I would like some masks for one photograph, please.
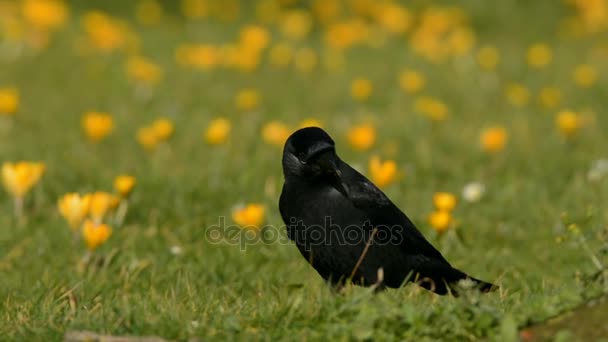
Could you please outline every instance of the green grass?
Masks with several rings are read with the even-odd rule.
[[[67,330],[85,330],[118,335],[154,335],[180,340],[198,336],[205,340],[241,339],[286,340],[292,339],[509,340],[516,336],[515,328],[546,319],[602,293],[601,283],[585,279],[597,271],[588,253],[565,228],[570,222],[579,225],[591,252],[606,264],[608,181],[591,182],[585,177],[593,160],[607,157],[608,68],[590,52],[607,36],[567,39],[555,36],[555,25],[570,11],[547,0],[528,6],[522,1],[501,1],[500,9],[489,9],[485,1],[470,0],[462,2],[477,32],[477,45],[492,44],[501,50],[501,63],[495,73],[480,71],[472,54],[441,64],[430,64],[406,49],[403,39],[391,39],[383,49],[358,48],[348,53],[344,70],[332,74],[321,69],[305,74],[264,64],[250,75],[228,70],[194,72],[175,65],[174,50],[182,42],[233,41],[241,24],[254,21],[245,15],[236,23],[189,23],[173,14],[154,29],[132,24],[142,39],[142,53],[162,65],[166,75],[148,100],[137,97],[125,74],[122,54],[77,56],[71,48],[82,33],[78,18],[89,5],[74,1],[69,27],[55,35],[49,48],[37,54],[28,52],[15,60],[1,59],[0,85],[13,85],[21,89],[21,111],[12,119],[0,118],[0,161],[41,160],[48,166],[42,182],[28,196],[25,220],[14,219],[10,195],[0,192],[0,336],[7,340],[60,340]],[[263,143],[259,129],[269,120],[280,120],[292,126],[309,117],[318,118],[335,138],[341,158],[365,170],[371,154],[394,158],[406,176],[385,191],[416,223],[420,229],[454,265],[479,278],[501,284],[501,291],[487,295],[468,294],[460,298],[440,297],[411,286],[374,295],[368,289],[350,288],[342,295],[334,295],[292,244],[262,243],[245,246],[209,243],[206,231],[224,216],[230,224],[231,209],[237,203],[260,202],[267,206],[266,224],[283,229],[277,203],[282,183],[280,148]],[[85,265],[81,261],[86,249],[81,241],[74,241],[66,224],[56,211],[56,201],[64,192],[110,190],[113,178],[124,172],[138,177],[126,221]],[[439,239],[427,223],[434,191],[449,191],[459,194],[465,183],[482,180],[488,191],[479,203],[460,202],[455,210],[458,228]],[[595,111],[595,118],[574,141],[565,141],[553,126],[556,111],[539,108],[535,96],[543,85],[555,85],[563,91],[562,108]],[[451,108],[448,120],[435,125],[413,111],[414,96],[404,95],[397,85],[398,72],[409,66],[427,75],[428,85],[424,94],[438,97]],[[135,139],[136,130],[163,115],[175,121],[175,136],[153,153],[143,151]],[[91,109],[113,114],[116,129],[108,139],[96,145],[86,142],[80,127],[81,114]],[[371,119],[378,129],[378,141],[369,152],[351,150],[344,136],[351,125]],[[479,131],[490,125],[504,125],[510,133],[507,148],[497,155],[487,155],[479,147]],[[208,147],[201,137],[208,122],[216,116],[230,117],[233,127],[229,144]],[[554,48],[553,63],[544,70],[530,70],[525,63],[526,46],[541,40]],[[515,109],[504,100],[503,85],[514,80],[528,85],[534,96],[529,106]],[[243,114],[234,109],[233,95],[246,86],[260,90],[264,100],[260,110]],[[583,62],[596,66],[601,78],[592,89],[578,89],[571,80],[572,68]],[[350,81],[359,75],[374,81],[374,93],[367,103],[359,104],[350,99]],[[301,45],[322,46],[316,33]],[[386,144],[397,144],[397,154],[387,153]],[[181,246],[182,255],[171,254],[171,246]],[[131,17],[130,7],[117,12]],[[555,238],[569,236],[560,244]]]

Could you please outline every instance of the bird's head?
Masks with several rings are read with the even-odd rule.
[[[316,127],[307,127],[298,130],[289,137],[286,142],[283,153],[283,169],[286,180],[288,180],[296,178],[311,183],[320,183],[325,182],[333,186],[344,195],[347,193],[346,188],[341,180],[342,174],[341,166],[342,162],[336,154],[334,141],[323,129]]]

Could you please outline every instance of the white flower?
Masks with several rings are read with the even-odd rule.
[[[600,159],[593,162],[590,169],[587,174],[587,179],[592,182],[601,180],[602,178],[608,174],[608,159]]]
[[[181,255],[183,252],[182,248],[179,246],[175,245],[170,248],[170,252],[174,255]]]
[[[462,196],[465,201],[470,202],[475,202],[479,201],[485,192],[485,187],[482,183],[478,182],[472,182],[466,185],[465,185],[462,191]]]

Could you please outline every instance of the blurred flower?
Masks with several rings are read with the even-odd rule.
[[[84,114],[82,121],[82,126],[87,136],[91,141],[96,142],[100,141],[110,134],[113,128],[113,119],[109,114],[100,112],[88,112]]]
[[[259,204],[246,204],[248,205],[236,207],[233,211],[232,216],[234,222],[241,226],[245,228],[252,228],[259,229],[264,220],[265,214],[265,209],[263,205]]]
[[[487,152],[493,153],[502,151],[506,145],[508,137],[506,129],[502,127],[492,127],[486,129],[482,131],[480,138],[481,145],[483,149]]]
[[[556,107],[560,104],[561,100],[561,92],[559,88],[548,86],[549,87],[544,87],[540,90],[539,99],[541,106],[547,109],[552,109]]]
[[[58,206],[59,212],[68,222],[72,230],[78,230],[82,222],[86,216],[88,212],[90,203],[91,195],[86,195],[82,196],[77,193],[68,193],[61,197],[58,202]]]
[[[382,188],[386,186],[395,181],[397,174],[397,165],[395,161],[391,160],[381,161],[379,157],[374,156],[369,160],[369,165],[370,177],[373,183]]]
[[[419,17],[418,24],[408,39],[413,51],[430,61],[434,63],[439,63],[443,62],[448,58],[461,55],[468,53],[473,46],[475,41],[475,36],[473,31],[466,23],[466,19],[463,11],[457,9],[437,6],[431,6],[424,10]]]
[[[312,28],[313,22],[310,13],[306,11],[297,9],[287,11],[282,14],[281,19],[280,27],[281,31],[287,38],[294,39],[303,39],[308,35]]]
[[[380,25],[382,27],[387,31],[394,34],[404,34],[412,27],[413,21],[413,16],[408,9],[395,3],[388,2],[378,4],[374,12],[376,19]]]
[[[498,64],[500,60],[500,56],[498,51],[495,47],[491,46],[484,46],[479,49],[477,53],[477,61],[481,68],[487,70],[494,70]]]
[[[430,119],[434,122],[439,122],[444,121],[447,117],[448,113],[448,109],[446,105],[441,101],[432,97],[424,96],[416,99],[414,106],[416,111],[424,115]]]
[[[433,203],[435,207],[438,211],[443,211],[448,212],[452,211],[455,207],[457,202],[456,196],[451,193],[447,192],[436,192],[433,197]]]
[[[582,121],[579,114],[569,110],[565,110],[558,113],[556,119],[556,125],[559,131],[563,136],[567,137],[571,137],[577,134],[580,129],[582,125]]]
[[[183,44],[178,46],[175,53],[175,57],[178,64],[185,67],[189,67],[201,70],[210,70],[216,67],[222,59],[221,53],[217,47],[210,45],[200,44],[202,45],[193,45]]]
[[[366,22],[357,18],[358,19],[353,19],[335,22],[330,25],[325,32],[325,42],[331,49],[347,49],[358,43],[365,41],[369,35],[369,28]]]
[[[297,70],[303,73],[308,73],[315,69],[318,63],[318,59],[317,54],[314,49],[310,48],[302,48],[297,50],[294,56],[294,65]]]
[[[508,102],[512,105],[518,107],[523,107],[528,104],[530,95],[529,91],[524,85],[517,83],[511,83],[506,86],[505,91],[505,95]]]
[[[139,23],[146,25],[155,25],[159,23],[162,19],[163,15],[163,9],[160,3],[156,0],[140,0],[136,8],[136,17]]]
[[[242,28],[240,34],[240,43],[247,48],[258,51],[266,48],[270,42],[270,35],[268,31],[263,27],[258,25],[249,25]]]
[[[269,54],[269,58],[270,64],[276,66],[280,67],[284,67],[288,66],[291,62],[293,58],[294,53],[292,48],[288,45],[284,43],[280,43],[275,45],[270,49]]]
[[[179,255],[183,254],[183,248],[177,245],[172,245],[170,249],[170,253],[174,255]]]
[[[115,178],[114,183],[114,188],[122,197],[126,197],[130,194],[136,183],[136,178],[132,176],[128,175],[120,175]]]
[[[25,195],[34,186],[38,183],[45,170],[45,165],[42,163],[22,161],[16,163],[4,162],[2,166],[2,177],[4,185],[8,192],[16,198],[22,199]]]
[[[405,70],[400,73],[399,79],[399,83],[401,88],[404,92],[412,94],[412,93],[416,93],[423,89],[425,85],[426,81],[423,75],[416,71],[412,70]]]
[[[350,145],[354,148],[358,150],[366,150],[370,148],[374,144],[376,137],[376,131],[374,127],[370,124],[360,124],[350,129],[347,135],[347,139]]]
[[[14,88],[0,88],[0,115],[12,115],[16,113],[19,107],[19,102],[20,102],[18,89]]]
[[[473,203],[474,202],[478,202],[481,198],[485,192],[485,187],[483,183],[477,182],[472,182],[470,183],[465,185],[462,191],[462,196],[465,201]]]
[[[255,109],[259,106],[260,102],[260,95],[258,91],[254,89],[243,89],[236,95],[235,102],[237,109],[244,111],[250,111]]]
[[[140,56],[133,56],[128,59],[126,65],[126,71],[129,77],[134,81],[139,82],[150,85],[155,85],[159,83],[162,78],[163,72],[160,66],[145,58]]]
[[[313,118],[309,118],[304,120],[303,120],[299,123],[298,128],[313,127],[318,127],[322,128],[323,127],[322,123],[318,120]]]
[[[444,233],[449,227],[452,222],[452,217],[450,212],[438,210],[430,214],[428,219],[431,226],[438,234]]]
[[[64,26],[68,16],[68,9],[65,3],[59,0],[24,0],[22,3],[22,10],[23,16],[27,23],[36,29],[43,30],[52,30]]]
[[[231,124],[229,120],[224,118],[216,118],[210,123],[205,133],[205,139],[208,144],[216,145],[224,143],[227,139],[230,133],[231,128]]]
[[[95,192],[91,194],[90,202],[89,211],[91,217],[96,223],[100,223],[105,215],[109,212],[108,211],[114,208],[119,204],[120,200],[117,196],[106,192]]]
[[[166,118],[159,118],[152,123],[151,127],[155,133],[158,140],[161,141],[165,141],[169,139],[172,135],[174,131],[174,126],[172,121]]]
[[[357,78],[352,81],[351,86],[351,94],[354,99],[360,101],[365,101],[371,96],[373,88],[370,80],[363,78]]]
[[[115,19],[103,12],[94,10],[86,13],[83,17],[83,24],[90,42],[94,48],[104,52],[109,52],[126,47],[130,39],[133,40],[134,38],[125,22]]]
[[[90,220],[86,220],[84,223],[82,233],[83,233],[83,237],[89,250],[93,251],[94,250],[105,243],[108,240],[112,233],[111,227],[105,224],[96,223]]]
[[[262,131],[262,136],[264,141],[269,144],[278,146],[279,147],[283,147],[287,139],[291,133],[291,130],[287,126],[280,122],[276,121],[271,121],[263,126]]]
[[[151,150],[155,149],[159,143],[159,141],[157,133],[153,127],[143,127],[138,129],[136,136],[138,143],[146,149]]]
[[[587,174],[587,179],[592,182],[598,181],[605,177],[608,173],[608,159],[601,159],[593,161],[590,169]]]
[[[597,81],[598,76],[597,71],[592,65],[583,64],[576,67],[574,71],[573,78],[576,85],[582,88],[588,88],[594,85]]]
[[[546,66],[551,63],[552,57],[552,50],[547,44],[538,43],[529,47],[527,54],[527,62],[529,66],[536,68],[541,68]]]

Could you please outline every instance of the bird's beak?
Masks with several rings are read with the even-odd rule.
[[[330,152],[326,152],[319,155],[316,162],[319,166],[324,174],[328,175],[331,181],[331,185],[339,192],[344,196],[348,198],[349,196],[349,188],[345,183],[342,178],[342,172],[339,167],[339,160],[332,151]]]

